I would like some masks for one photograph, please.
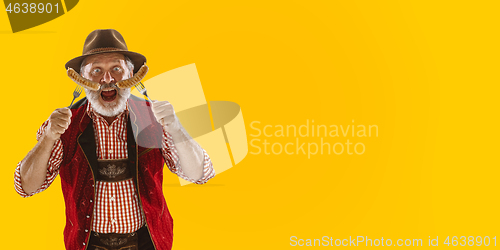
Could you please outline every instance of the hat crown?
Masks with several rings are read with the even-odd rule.
[[[123,37],[119,32],[113,29],[104,29],[100,30],[95,30],[90,33],[87,37],[85,41],[82,55],[86,55],[94,53],[104,49],[107,50],[115,50],[128,51],[127,46]]]
[[[129,51],[127,46],[123,37],[117,30],[111,29],[99,29],[91,32],[87,37],[85,41],[83,49],[82,56],[77,57],[70,60],[65,64],[65,69],[72,68],[79,74],[81,65],[85,58],[91,55],[101,54],[106,53],[118,53],[122,54],[127,57],[131,60],[134,66],[134,75],[140,68],[140,66],[146,63],[146,58],[141,54],[135,52]]]

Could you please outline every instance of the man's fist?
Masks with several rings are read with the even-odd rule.
[[[152,104],[152,110],[154,114],[157,121],[164,126],[169,130],[174,130],[177,126],[177,118],[175,114],[175,112],[172,105],[167,101],[158,101],[154,100]]]
[[[45,132],[50,138],[56,140],[60,138],[60,137],[65,131],[69,126],[71,122],[71,118],[72,114],[69,108],[58,108],[60,109],[56,109],[51,115],[50,114],[48,126]]]

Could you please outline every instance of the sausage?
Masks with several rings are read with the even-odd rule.
[[[72,68],[68,68],[67,71],[67,73],[70,79],[72,80],[77,84],[85,88],[90,89],[96,91],[99,89],[100,84],[89,80],[84,78],[73,69]]]
[[[131,78],[117,82],[116,85],[120,88],[130,88],[134,86],[142,80],[145,76],[148,71],[148,68],[144,63],[135,75]]]

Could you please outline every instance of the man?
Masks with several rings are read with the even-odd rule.
[[[117,82],[130,78],[147,61],[143,55],[129,51],[121,34],[114,30],[94,30],[86,39],[82,56],[74,58],[66,64],[66,68],[72,68],[88,80],[99,83],[99,90],[84,89],[87,96],[69,108],[56,109],[38,130],[37,137],[38,143],[18,165],[15,174],[15,189],[21,196],[28,197],[47,189],[58,174],[60,178],[66,207],[66,225],[64,231],[66,249],[172,249],[173,223],[162,192],[162,170],[165,162],[170,171],[185,179],[198,184],[203,184],[215,175],[212,164],[206,152],[188,135],[179,122],[171,104],[166,101],[152,103],[130,95],[130,88],[121,89],[116,86]]]

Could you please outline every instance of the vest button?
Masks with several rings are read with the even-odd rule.
[[[88,216],[87,214],[86,218],[90,218],[89,214]]]

